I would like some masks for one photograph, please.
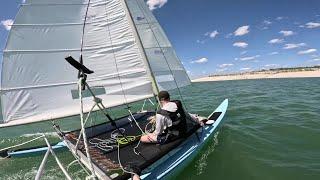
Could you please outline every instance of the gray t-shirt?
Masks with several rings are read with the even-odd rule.
[[[159,114],[156,114],[156,127],[154,133],[157,136],[162,133],[165,129],[172,126],[172,119],[171,121],[170,117]],[[171,112],[176,112],[177,110],[177,105],[173,102],[169,102],[164,105],[163,106],[161,109]]]

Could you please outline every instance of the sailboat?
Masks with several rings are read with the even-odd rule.
[[[156,111],[147,111],[131,112],[130,104],[143,100],[152,102],[149,98],[155,98],[160,90],[176,91],[183,105],[184,103],[180,89],[191,84],[189,77],[160,25],[149,9],[144,0],[27,0],[21,6],[10,31],[3,55],[1,83],[1,100],[3,119],[0,128],[22,125],[46,121],[53,121],[53,127],[61,139],[61,143],[52,146],[44,136],[47,147],[37,148],[20,151],[11,151],[9,147],[3,151],[9,156],[28,154],[34,152],[46,152],[35,179],[40,179],[49,154],[53,155],[62,171],[68,180],[72,178],[54,153],[55,149],[66,147],[92,178],[105,179],[127,179],[139,171],[141,179],[162,179],[187,164],[218,130],[221,125],[228,106],[228,99],[224,100],[206,119],[211,122],[202,127],[191,122],[187,123],[188,130],[185,136],[177,138],[165,144],[149,144],[139,143],[140,136],[148,131],[152,131],[148,118],[155,115]],[[79,115],[81,129],[67,132],[62,131],[55,121],[60,118]],[[87,122],[92,112],[100,112],[105,119],[105,123],[87,127]],[[125,105],[128,116],[117,118],[110,117],[107,109]]]

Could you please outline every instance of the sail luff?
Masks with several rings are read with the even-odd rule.
[[[148,73],[149,73],[150,78],[152,82],[153,90],[154,94],[157,95],[160,90],[159,89],[158,85],[157,85],[155,77],[153,72],[152,71],[151,66],[147,58],[147,56],[144,48],[142,44],[142,42],[137,30],[136,26],[135,26],[133,18],[129,10],[128,5],[126,1],[127,0],[122,0],[123,5],[124,4],[126,12],[128,12],[125,14],[127,14],[129,22],[134,31],[134,35],[137,41],[139,48],[142,53],[142,57],[146,65]]]

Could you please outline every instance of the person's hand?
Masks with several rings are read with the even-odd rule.
[[[202,128],[204,125],[205,125],[201,120],[199,123]]]

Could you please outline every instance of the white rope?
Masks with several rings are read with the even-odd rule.
[[[140,130],[142,134],[146,134],[145,133],[141,128],[133,115],[130,109],[128,109],[128,111],[130,114],[130,115],[139,129]]]
[[[88,161],[90,165],[91,171],[93,177],[96,177],[95,171],[93,166],[93,162],[92,162],[90,153],[89,148],[87,141],[86,133],[85,129],[83,108],[82,91],[82,84],[83,78],[79,78],[79,89],[80,105],[80,111],[81,127],[83,139],[84,144],[87,157]]]
[[[93,145],[101,150],[108,152],[114,149],[117,145],[117,139],[124,137],[120,134],[125,132],[125,130],[124,128],[120,128],[118,129],[122,132],[120,133],[116,131],[118,131],[117,129],[112,132],[109,139],[105,139],[95,138],[89,140],[89,142],[92,146]]]
[[[154,106],[155,105],[150,98],[148,98],[149,102]]]
[[[145,127],[145,134],[150,133],[155,130],[153,129],[155,128],[154,125],[156,125],[150,121],[150,123],[149,121]],[[138,143],[133,149],[134,153],[137,155],[141,154],[135,150],[139,147],[139,146],[141,142],[141,141],[140,139]],[[149,130],[147,129],[149,124],[152,124],[151,130],[150,128]]]
[[[146,103],[146,99],[145,99],[141,109],[141,112],[145,111],[144,110],[145,105]]]
[[[118,162],[120,166],[120,168],[124,171],[122,172],[128,173],[134,175],[136,175],[136,173],[128,171],[124,169],[121,163],[120,156],[120,145],[118,144],[117,148],[118,146],[118,154],[117,152],[118,156]]]
[[[77,149],[78,145],[83,133],[82,134],[83,129],[81,129],[77,140],[75,148],[77,152]],[[87,122],[90,115],[94,108],[97,104],[94,104],[88,114],[84,123],[84,127],[85,126]]]
[[[38,137],[25,142],[12,146],[6,148],[0,149],[0,153],[2,151],[4,151],[14,148],[19,147],[32,142],[39,139],[44,137],[44,135],[42,135]]]

